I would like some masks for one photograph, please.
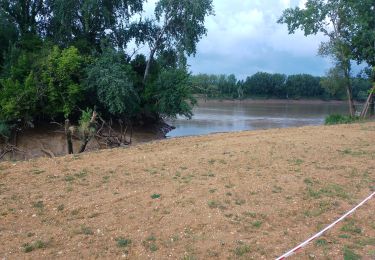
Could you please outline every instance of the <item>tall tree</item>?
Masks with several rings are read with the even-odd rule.
[[[332,56],[336,62],[336,66],[342,69],[345,79],[345,85],[347,93],[350,114],[354,117],[355,111],[352,89],[350,78],[351,66],[351,61],[350,42],[347,41],[349,31],[348,28],[350,24],[350,9],[346,0],[308,0],[306,3],[305,8],[302,9],[298,7],[286,9],[278,22],[287,24],[288,26],[289,33],[295,33],[296,29],[301,29],[307,35],[314,35],[318,33],[322,33],[329,38],[329,43],[322,43],[319,54]]]
[[[203,35],[205,35],[207,31],[204,25],[206,16],[213,14],[213,9],[212,0],[160,0],[156,3],[155,12],[155,19],[142,21],[138,25],[138,27],[143,33],[137,42],[147,43],[149,47],[150,52],[146,67],[144,74],[143,82],[145,84],[150,71],[151,63],[156,53],[166,49],[170,50],[174,50],[183,58],[185,54],[189,56],[195,54],[197,44]]]
[[[100,0],[49,0],[50,7],[53,13],[49,26],[49,35],[55,43],[64,46],[74,43],[82,50],[90,52],[90,47],[100,48],[101,40],[107,37],[109,33],[113,41],[118,43],[118,47],[123,48],[130,39],[129,30],[129,20],[134,14],[139,13],[143,10],[143,2],[146,0],[108,0],[104,1]]]

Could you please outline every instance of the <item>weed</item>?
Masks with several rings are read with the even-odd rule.
[[[131,245],[132,241],[129,239],[123,237],[119,237],[115,239],[116,242],[118,247],[124,248],[125,247],[129,247],[127,246]]]
[[[328,245],[328,244],[327,240],[323,239],[318,239],[315,243],[317,246],[324,247]]]
[[[278,186],[274,185],[276,186],[273,186],[272,192],[275,193],[281,193],[283,189],[281,188],[283,187]]]
[[[251,250],[250,246],[246,245],[241,245],[237,247],[236,247],[234,251],[235,255],[240,256],[242,256],[251,252]]]
[[[44,204],[43,201],[40,201],[33,203],[33,205],[34,208],[43,209],[44,208]]]
[[[75,174],[74,176],[80,179],[85,178],[87,176],[87,172],[84,170],[80,171],[80,172]]]
[[[151,197],[153,199],[159,199],[161,196],[161,194],[152,194]]]
[[[356,226],[353,220],[348,221],[341,229],[341,231],[342,231],[354,234],[360,234],[362,233],[362,229],[360,227]]]
[[[59,211],[63,211],[65,207],[64,208],[64,204],[62,204],[58,206],[57,209]]]
[[[256,228],[260,228],[263,223],[262,221],[258,220],[254,222],[253,221],[252,226]]]
[[[215,201],[208,201],[208,206],[211,208],[219,208],[217,207],[221,204],[219,202]]]
[[[90,228],[86,226],[82,225],[81,228],[81,232],[79,233],[86,235],[93,235],[94,233],[91,228]]]
[[[216,189],[210,189],[209,191],[210,193],[214,193],[218,190]]]
[[[24,252],[27,253],[31,252],[36,249],[42,249],[47,247],[47,245],[44,241],[40,240],[38,240],[33,243],[32,244],[28,243],[23,244],[22,247]]]
[[[235,202],[236,205],[242,205],[246,203],[246,201],[242,199],[236,199]]]
[[[304,181],[305,184],[308,185],[313,185],[314,183],[312,179],[310,178],[305,178]]]
[[[361,259],[361,257],[353,251],[347,247],[344,247],[344,260],[357,260]]]
[[[158,250],[158,247],[155,242],[156,242],[156,237],[153,235],[149,235],[151,236],[147,237],[145,241],[143,241],[143,245],[148,248],[151,252],[154,252]]]
[[[64,180],[67,182],[71,182],[75,180],[74,176],[68,175],[64,177]]]

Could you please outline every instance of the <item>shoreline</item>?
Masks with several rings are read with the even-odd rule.
[[[208,103],[215,103],[219,104],[222,103],[231,104],[229,103],[238,104],[284,104],[317,105],[328,104],[339,105],[346,105],[348,101],[340,100],[332,100],[310,99],[301,99],[297,100],[287,99],[263,99],[249,98],[241,100],[233,99],[205,99],[201,97],[197,97],[198,104],[207,102]],[[356,105],[360,105],[363,103],[356,101],[355,103]]]

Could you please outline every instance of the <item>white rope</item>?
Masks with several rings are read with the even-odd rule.
[[[374,195],[375,197],[375,192],[373,192],[373,193],[359,204],[354,208],[341,217],[330,225],[318,233],[299,245],[286,253],[275,260],[282,260],[292,255],[310,243],[310,242],[319,237],[328,230],[335,226],[336,224],[340,222],[353,213],[360,207],[370,200]]]

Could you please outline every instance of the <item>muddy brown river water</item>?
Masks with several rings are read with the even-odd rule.
[[[173,125],[177,128],[168,134],[168,137],[175,137],[201,135],[219,132],[228,132],[276,128],[283,128],[312,125],[322,125],[326,116],[330,114],[347,114],[348,109],[345,102],[304,101],[264,100],[247,100],[245,101],[200,101],[198,106],[194,108],[194,117],[190,120],[180,117],[176,120],[169,121],[168,123]]]

